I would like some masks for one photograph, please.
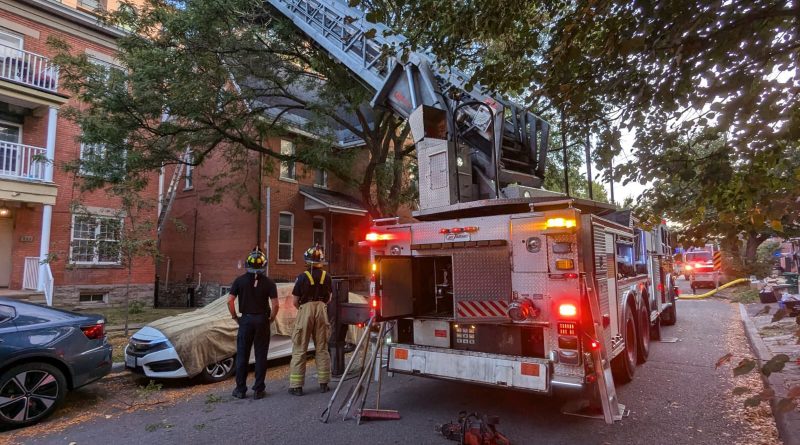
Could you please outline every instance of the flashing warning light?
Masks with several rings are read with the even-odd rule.
[[[593,350],[598,350],[600,346],[600,344],[598,341],[594,340],[593,339],[590,343],[590,348]]]
[[[684,268],[686,270],[692,270],[693,268],[690,264],[686,264]]]
[[[371,306],[373,309],[377,309],[378,305],[378,301],[377,297],[373,297],[371,300]]]
[[[560,316],[565,317],[575,317],[577,314],[577,306],[572,303],[563,303],[559,305],[558,311]]]
[[[457,228],[452,228],[451,231],[453,233],[460,233],[464,232],[464,229],[459,227],[455,227]]]
[[[657,290],[659,291],[663,291],[664,289],[664,287],[662,283],[659,283],[657,286]]]
[[[440,235],[441,234],[446,234],[450,233],[450,229],[444,228],[443,228],[439,230]]]
[[[472,233],[472,232],[476,232],[478,231],[478,227],[474,226],[466,226],[468,227],[464,227],[464,231]]]
[[[574,261],[571,259],[557,259],[555,263],[556,269],[561,270],[569,270],[574,269]]]
[[[366,234],[365,239],[367,241],[378,241],[379,239],[379,234],[374,232],[370,232]]]
[[[546,228],[571,228],[576,227],[576,219],[558,218],[551,218],[546,221]]]
[[[374,274],[377,270],[377,263],[374,263],[374,261],[371,265],[371,270]]]

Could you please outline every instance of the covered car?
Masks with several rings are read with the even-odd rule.
[[[227,307],[228,298],[224,296],[197,310],[157,320],[145,326],[132,336],[125,350],[125,363],[127,368],[152,378],[188,378],[198,376],[209,382],[219,381],[228,378],[234,371],[238,325],[231,317]],[[280,308],[276,319],[272,324],[268,360],[291,356],[291,336],[297,313],[292,303],[292,283],[282,283],[277,285]],[[365,297],[351,292],[348,299],[352,303],[366,303]],[[354,326],[348,332],[349,339],[356,335]],[[250,363],[254,363],[254,356],[251,350]]]

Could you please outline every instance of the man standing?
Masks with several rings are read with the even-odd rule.
[[[232,393],[233,397],[241,399],[246,397],[247,388],[246,381],[249,363],[250,351],[255,345],[255,366],[254,399],[261,399],[266,395],[265,388],[265,379],[267,367],[267,356],[270,340],[270,324],[275,318],[279,310],[279,306],[276,283],[264,275],[266,264],[266,259],[263,253],[257,247],[248,256],[246,260],[246,273],[236,278],[231,287],[228,302],[228,308],[232,318],[238,322],[239,326],[237,337],[236,372],[236,387]],[[235,305],[235,298],[239,298],[239,309],[241,317],[237,315]],[[270,307],[270,298],[272,302],[272,311]]]
[[[322,249],[318,244],[304,252],[304,258],[310,269],[297,277],[292,293],[294,297],[294,305],[298,310],[295,326],[292,337],[293,345],[289,379],[289,393],[298,396],[302,396],[305,374],[307,349],[310,338],[314,340],[318,380],[321,392],[327,392],[331,369],[328,341],[330,334],[330,326],[327,314],[327,304],[330,300],[332,288],[331,278],[323,268],[324,256]]]

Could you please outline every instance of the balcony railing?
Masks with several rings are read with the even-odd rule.
[[[41,181],[45,179],[45,172],[48,161],[45,148],[0,141],[0,177],[4,176],[32,180],[37,180]]]
[[[33,53],[0,44],[0,78],[17,82],[40,89],[46,90],[52,92],[57,92],[58,84],[58,69],[49,59],[43,56]]]

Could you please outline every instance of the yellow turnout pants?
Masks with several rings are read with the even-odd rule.
[[[331,366],[328,345],[330,333],[330,326],[327,314],[327,305],[319,300],[301,305],[298,311],[292,336],[293,349],[290,366],[289,383],[289,388],[298,388],[304,385],[306,365],[306,357],[309,341],[313,338],[315,349],[315,357],[319,384],[329,383]]]

